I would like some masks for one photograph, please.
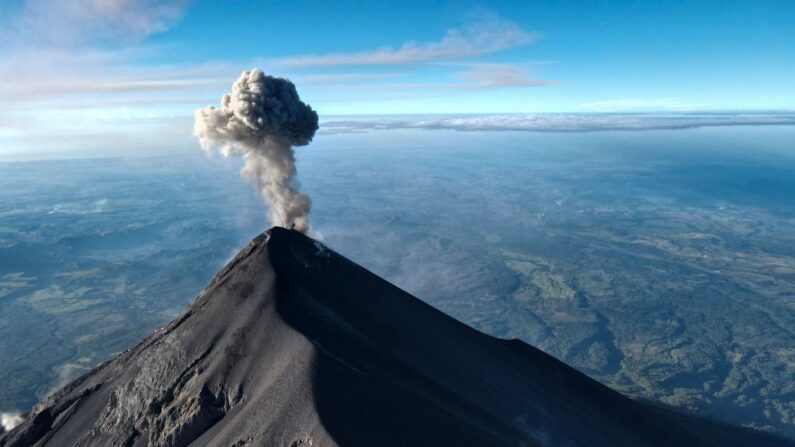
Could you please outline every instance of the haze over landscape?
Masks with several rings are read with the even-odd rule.
[[[482,4],[423,3],[424,16],[412,5],[277,3],[172,2],[83,0],[71,7],[49,0],[11,1],[0,4],[0,131],[0,411],[4,430],[23,422],[20,416],[77,378],[122,353],[180,315],[225,264],[272,224],[302,231],[415,297],[486,335],[525,342],[654,411],[673,411],[795,439],[795,60],[795,11],[790,2],[671,2],[665,5],[522,2]],[[346,350],[279,313],[298,335],[283,342],[305,344],[344,363],[361,361],[356,342]],[[557,436],[475,417],[459,409],[487,438],[513,444],[516,429],[541,445]],[[323,428],[311,433],[322,444],[360,445],[373,438],[353,436],[313,401]],[[193,426],[176,424],[166,437],[147,434],[150,445],[183,445],[196,439]],[[91,381],[124,384],[126,371],[111,365]],[[378,369],[372,376],[418,393],[413,381]],[[487,376],[505,386],[505,369],[521,361],[501,359]],[[513,412],[480,401],[473,404],[500,420]],[[656,445],[630,427],[607,445],[638,439]],[[546,401],[560,424],[568,416],[556,396]],[[581,407],[589,412],[606,402],[584,394]],[[222,426],[236,426],[228,420],[204,435],[220,443]],[[328,304],[349,325],[368,324]],[[321,277],[294,278],[288,280],[301,290]],[[140,363],[129,351],[109,365]],[[394,365],[431,373],[402,357]],[[441,409],[458,405],[429,391]],[[272,263],[294,263],[286,249]],[[226,413],[241,401],[226,395]],[[460,369],[473,354],[449,363]],[[379,349],[400,350],[386,338]],[[306,291],[321,303],[331,297]],[[232,312],[224,324],[237,325]]]

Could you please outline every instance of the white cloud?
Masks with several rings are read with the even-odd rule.
[[[88,43],[93,44],[97,38],[106,43],[110,41],[133,42],[139,41],[153,34],[163,32],[181,17],[188,4],[187,0],[26,0],[11,25],[1,34],[5,41],[13,46],[24,47],[38,46],[57,47],[70,47]]]
[[[507,64],[486,64],[472,63],[470,64],[450,64],[454,67],[467,67],[441,80],[434,82],[419,82],[413,81],[387,82],[393,80],[412,78],[410,73],[356,73],[300,75],[293,77],[297,84],[308,86],[337,85],[351,88],[346,94],[348,98],[365,96],[369,99],[393,98],[401,94],[414,97],[418,94],[449,92],[460,90],[486,90],[512,88],[543,87],[557,84],[558,82],[533,78],[524,68]],[[337,89],[334,93],[339,94],[341,90]]]
[[[9,99],[21,99],[52,98],[56,96],[93,93],[121,93],[155,91],[169,91],[194,90],[200,87],[219,85],[223,82],[221,79],[205,78],[163,79],[137,79],[124,76],[123,77],[104,76],[88,77],[80,79],[44,79],[17,85],[14,89],[0,89],[0,98]]]
[[[525,31],[513,22],[493,16],[488,17],[447,31],[444,37],[437,41],[424,43],[406,42],[398,48],[384,48],[353,53],[340,53],[321,55],[307,55],[285,58],[274,61],[275,65],[282,68],[298,68],[321,67],[412,64],[471,57],[495,53],[505,50],[530,44],[539,39],[539,34]]]
[[[464,78],[473,81],[467,84],[462,84],[463,87],[478,88],[497,88],[520,87],[535,87],[552,85],[556,83],[555,81],[542,80],[533,78],[524,70],[517,66],[506,64],[474,64],[468,69],[459,74]]]
[[[463,131],[524,131],[581,132],[615,130],[635,130],[680,129],[703,127],[749,125],[795,125],[795,113],[710,113],[706,114],[515,114],[472,116],[386,118],[332,119],[321,123],[321,133],[341,133],[385,129],[441,129]]]

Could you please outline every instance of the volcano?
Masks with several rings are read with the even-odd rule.
[[[139,344],[73,382],[26,415],[23,423],[0,438],[0,446],[206,446],[569,446],[792,446],[788,441],[746,429],[704,420],[627,398],[522,341],[497,339],[479,332],[437,310],[299,232],[276,227],[257,237],[221,270],[183,315]]]

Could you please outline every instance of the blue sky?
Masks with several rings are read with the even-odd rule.
[[[329,113],[381,113],[574,111],[586,109],[633,108],[682,109],[755,109],[792,108],[795,102],[795,2],[731,2],[727,1],[649,2],[552,2],[517,1],[483,4],[460,2],[370,2],[363,7],[360,2],[285,2],[276,6],[244,1],[233,9],[208,2],[196,4],[180,24],[152,41],[201,47],[202,54],[178,52],[175,56],[188,63],[229,59],[245,62],[262,58],[291,58],[297,55],[369,52],[384,48],[398,49],[410,41],[420,46],[441,42],[446,33],[469,26],[484,34],[514,26],[534,37],[506,42],[503,48],[468,57],[442,57],[420,63],[400,65],[330,66],[302,70],[275,65],[271,71],[284,72],[297,78],[310,73],[382,74],[386,77],[368,83],[390,86],[380,97],[344,90],[336,95],[331,88],[319,88],[317,103],[329,109]],[[491,70],[494,77],[510,67],[518,69],[529,78],[548,82],[537,86],[519,85],[460,91],[470,64],[504,64]],[[415,92],[400,84],[437,84],[455,91]],[[231,34],[225,39],[207,30],[215,24],[224,24]]]
[[[0,151],[54,150],[72,140],[100,144],[113,135],[121,144],[150,146],[189,132],[193,109],[217,102],[241,70],[257,66],[269,73],[293,79],[303,97],[322,116],[375,114],[591,112],[667,112],[741,110],[793,110],[795,101],[795,1],[625,1],[385,2],[77,0],[4,0],[0,2],[0,97],[7,106],[0,113]]]

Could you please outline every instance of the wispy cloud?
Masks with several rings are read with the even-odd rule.
[[[204,87],[212,85],[219,85],[223,82],[219,79],[116,79],[103,77],[65,80],[44,80],[34,83],[28,83],[12,90],[4,91],[0,90],[0,96],[7,99],[40,98],[52,99],[57,96],[79,94],[102,93],[128,93],[135,92],[193,90],[199,87]]]
[[[194,66],[162,66],[140,67],[129,62],[135,58],[122,48],[116,52],[104,51],[87,51],[68,52],[43,48],[32,54],[21,54],[0,58],[0,99],[11,103],[58,99],[64,96],[80,96],[76,99],[99,98],[91,94],[105,94],[105,98],[131,93],[136,94],[135,99],[142,99],[139,93],[154,92],[178,92],[225,85],[236,70],[221,64]]]
[[[396,48],[384,48],[368,51],[319,55],[306,55],[284,58],[274,61],[275,66],[282,68],[334,67],[345,66],[402,65],[472,57],[490,54],[533,43],[541,36],[537,33],[528,32],[512,22],[498,17],[491,16],[447,31],[440,40],[427,43],[407,42]]]
[[[464,67],[451,73],[447,78],[433,82],[419,82],[409,73],[325,73],[309,75],[299,75],[292,78],[297,84],[312,86],[336,85],[352,87],[351,95],[384,98],[402,94],[424,94],[430,93],[447,95],[462,90],[486,90],[510,88],[539,87],[553,85],[559,82],[539,79],[530,75],[526,69],[508,64],[469,63],[451,65],[455,68]]]
[[[461,77],[473,81],[468,84],[463,84],[472,88],[497,88],[520,87],[535,87],[552,85],[558,83],[554,81],[536,79],[530,76],[527,71],[517,66],[506,64],[475,64],[468,69],[460,73]]]
[[[795,113],[718,113],[696,114],[605,114],[518,114],[471,116],[426,117],[420,116],[413,117],[389,118],[332,119],[321,123],[321,132],[333,134],[338,133],[361,132],[372,130],[399,129],[438,129],[462,131],[521,131],[552,132],[583,132],[617,130],[637,130],[680,129],[721,126],[756,125],[795,125]]]
[[[98,38],[106,41],[137,42],[153,34],[165,31],[175,22],[180,19],[189,1],[184,0],[27,0],[22,5],[11,26],[6,28],[2,33],[4,40],[14,46],[25,46],[69,47],[95,43]]]

